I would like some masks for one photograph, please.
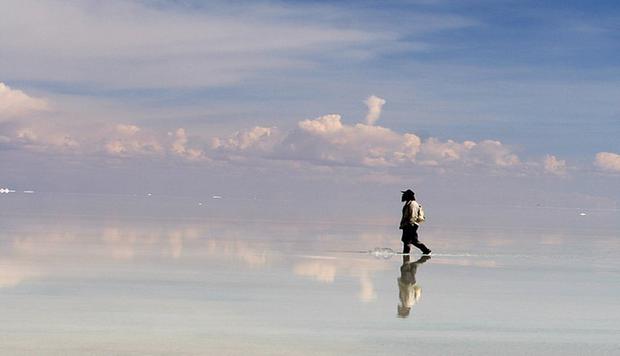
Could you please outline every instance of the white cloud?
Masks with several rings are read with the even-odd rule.
[[[196,148],[192,148],[188,147],[188,141],[189,141],[184,128],[179,128],[175,133],[173,141],[171,147],[172,152],[178,156],[185,158],[189,160],[202,160],[207,159],[205,152],[201,150]]]
[[[163,153],[164,149],[160,140],[156,136],[143,131],[137,125],[123,124],[117,124],[110,130],[102,129],[90,132],[91,138],[94,142],[100,141],[103,146],[105,153],[113,156],[128,157],[138,155],[159,155]]]
[[[80,142],[77,140],[69,133],[57,130],[51,130],[42,126],[31,125],[18,128],[14,133],[11,143],[38,152],[66,152],[74,150],[80,146]]]
[[[557,159],[557,157],[553,155],[547,155],[544,160],[544,168],[545,172],[557,175],[565,175],[567,167],[566,166],[566,161]]]
[[[595,164],[602,169],[610,171],[620,172],[620,154],[613,153],[609,152],[600,152],[596,154],[595,160]]]
[[[17,127],[11,135],[3,135],[3,144],[16,145],[39,152],[59,152],[86,155],[105,155],[124,158],[146,156],[161,157],[177,157],[191,161],[264,159],[306,163],[318,166],[409,167],[413,165],[448,167],[486,166],[492,168],[518,167],[522,162],[512,150],[498,140],[468,141],[458,142],[430,137],[424,140],[414,133],[400,133],[379,125],[363,123],[345,124],[339,114],[331,114],[300,121],[294,129],[286,131],[273,127],[256,126],[248,130],[240,130],[227,137],[214,137],[208,140],[197,136],[189,137],[186,128],[179,128],[167,134],[128,123],[72,125],[64,128],[45,121],[32,121]],[[366,101],[370,111],[365,121],[375,123],[385,100],[372,96]],[[565,163],[550,155],[545,162],[545,170],[559,174],[565,167]]]
[[[228,151],[246,151],[250,150],[265,151],[270,149],[275,143],[274,139],[277,139],[278,130],[274,127],[270,128],[257,126],[248,131],[238,131],[226,139],[215,137],[210,145],[214,149]]]
[[[26,94],[22,91],[13,89],[0,81],[0,121],[5,120],[14,119],[39,111],[44,111],[49,109],[49,106],[46,100],[32,97]]]
[[[368,125],[372,125],[380,118],[382,107],[387,102],[383,99],[374,95],[372,95],[365,100],[365,105],[366,104],[368,108],[368,112],[366,118],[366,122]]]
[[[340,131],[343,127],[341,120],[341,116],[337,114],[332,114],[328,115],[325,115],[313,120],[305,120],[298,123],[298,125],[302,130],[319,135],[335,133]]]
[[[117,132],[127,136],[132,136],[139,132],[140,130],[139,126],[128,124],[120,124],[116,125],[116,130]]]
[[[272,127],[257,126],[249,130],[238,131],[228,137],[213,137],[210,142],[195,136],[192,144],[185,128],[180,128],[166,135],[153,130],[148,130],[132,124],[105,124],[75,125],[69,128],[53,127],[35,122],[19,127],[7,140],[11,143],[39,152],[67,152],[84,155],[103,154],[115,157],[157,156],[164,160],[167,155],[193,161],[207,161],[212,158],[227,160],[247,160],[255,158],[307,163],[328,166],[405,167],[412,165],[443,166],[447,165],[509,167],[518,165],[520,161],[512,151],[500,142],[492,140],[456,142],[452,140],[443,141],[432,137],[425,140],[413,133],[399,133],[385,127],[360,123],[350,125],[343,123],[340,115],[330,114],[313,119],[300,121],[296,129],[285,131]]]
[[[444,141],[434,138],[430,138],[424,141],[413,133],[401,134],[384,127],[359,123],[352,125],[343,124],[340,115],[333,114],[299,122],[299,129],[288,134],[277,149],[276,155],[284,158],[310,161],[323,164],[374,166],[405,166],[409,164],[418,164],[434,166],[456,163],[467,165],[488,165],[502,167],[516,166],[520,163],[518,157],[499,141],[487,140],[479,142],[467,141],[460,143],[450,140]]]

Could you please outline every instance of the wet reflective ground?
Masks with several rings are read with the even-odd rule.
[[[64,355],[103,354],[128,354],[333,355],[353,352],[357,354],[504,355],[543,354],[617,354],[620,350],[620,241],[615,230],[553,229],[538,226],[518,229],[492,228],[442,228],[427,224],[420,231],[421,238],[436,254],[427,260],[384,253],[379,255],[363,252],[379,247],[400,250],[399,233],[392,226],[239,221],[220,219],[166,219],[83,216],[53,216],[18,214],[0,218],[0,354]]]

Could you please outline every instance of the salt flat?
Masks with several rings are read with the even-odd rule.
[[[429,244],[436,255],[416,265],[415,282],[418,298],[405,317],[398,314],[403,275],[403,255],[376,256],[362,252],[379,247],[400,250],[399,231],[392,226],[376,224],[319,224],[279,221],[241,221],[219,218],[191,219],[130,217],[83,214],[14,213],[4,205],[0,238],[0,354],[64,355],[103,354],[197,354],[330,355],[346,353],[366,354],[497,355],[550,354],[617,354],[620,349],[620,262],[620,241],[614,228],[594,228],[585,224],[573,227],[535,225],[509,228],[496,224],[442,227],[428,223],[421,230],[421,239]],[[420,256],[416,254],[404,262],[415,263]]]

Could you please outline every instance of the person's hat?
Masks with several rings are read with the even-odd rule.
[[[402,193],[402,199],[403,201],[408,200],[415,200],[415,193],[410,189],[409,189],[405,191],[401,191]]]

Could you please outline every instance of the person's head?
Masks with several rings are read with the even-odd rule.
[[[406,201],[411,201],[415,200],[415,193],[410,189],[409,189],[405,191],[401,191],[402,193],[401,201],[405,202]]]
[[[397,310],[397,314],[399,318],[406,318],[409,316],[411,309],[411,307],[401,306],[403,305],[398,305]]]

